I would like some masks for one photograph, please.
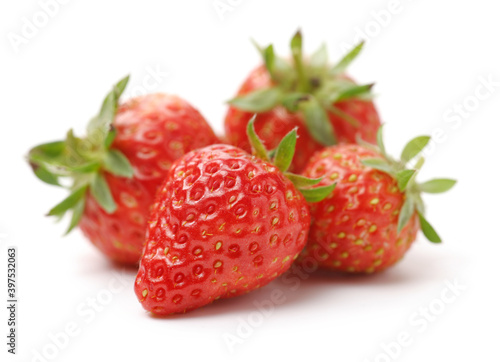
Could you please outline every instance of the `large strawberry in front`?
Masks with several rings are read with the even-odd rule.
[[[291,161],[297,133],[293,131],[287,135],[279,146],[272,164],[260,144],[255,150],[262,158],[253,156],[238,148],[227,145],[215,145],[191,152],[180,159],[173,165],[169,177],[159,191],[153,208],[148,230],[148,236],[135,285],[135,293],[145,309],[159,315],[183,312],[205,305],[217,299],[237,296],[265,285],[288,269],[306,243],[310,220],[308,208],[304,196],[312,202],[331,192],[333,186],[312,189],[308,188],[299,191],[294,184],[301,188],[317,184],[320,180],[312,180],[286,173]],[[254,142],[260,143],[249,123],[250,133]]]
[[[89,124],[86,138],[76,138],[70,130],[65,141],[55,142],[38,146],[30,151],[29,160],[36,175],[49,184],[60,185],[59,178],[71,178],[70,196],[50,211],[49,215],[61,217],[68,211],[72,211],[70,230],[78,225],[86,236],[109,258],[118,262],[131,264],[139,262],[145,238],[146,224],[156,191],[166,176],[173,162],[189,151],[219,142],[217,138],[201,114],[185,101],[175,96],[163,94],[152,94],[134,98],[119,106],[119,98],[129,78],[125,78],[116,85],[106,98],[99,114]]]
[[[249,151],[250,147],[245,131],[248,121],[254,113],[258,113],[255,125],[258,134],[267,148],[272,149],[276,147],[283,136],[292,129],[296,127],[298,131],[297,149],[292,166],[293,171],[300,172],[305,166],[314,153],[324,147],[338,143],[354,143],[358,137],[370,142],[375,142],[376,132],[380,125],[380,120],[370,94],[371,84],[359,85],[345,75],[345,70],[362,49],[362,43],[356,47],[334,66],[328,64],[326,48],[322,47],[309,58],[302,58],[302,38],[299,31],[291,41],[292,57],[291,61],[276,57],[272,46],[260,50],[264,59],[264,65],[252,71],[241,87],[236,98],[232,99],[225,120],[226,135],[230,143]]]
[[[448,179],[435,179],[419,184],[415,178],[423,163],[423,158],[419,158],[412,169],[405,167],[416,157],[429,141],[429,137],[425,136],[416,137],[406,145],[401,155],[401,160],[395,160],[386,153],[380,131],[377,146],[366,144],[346,144],[329,147],[318,153],[311,159],[303,174],[308,177],[324,177],[320,185],[336,184],[336,189],[329,197],[318,203],[310,205],[312,220],[308,243],[301,258],[313,258],[320,267],[346,272],[363,273],[371,273],[385,269],[393,265],[403,257],[416,238],[417,232],[421,229],[426,237],[433,242],[442,241],[424,216],[425,210],[421,196],[422,192],[438,193],[448,191],[456,182]]]

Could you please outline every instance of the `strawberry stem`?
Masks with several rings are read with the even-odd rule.
[[[294,64],[298,77],[298,92],[309,92],[309,83],[305,71],[303,62],[302,45],[302,35],[299,29],[294,36],[291,41],[291,47]]]

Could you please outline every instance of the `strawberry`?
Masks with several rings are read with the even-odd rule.
[[[310,217],[305,197],[311,202],[329,194],[335,185],[310,189],[321,180],[311,180],[286,172],[291,162],[295,146],[296,130],[291,131],[282,141],[274,154],[274,164],[270,163],[269,157],[256,135],[251,121],[247,127],[257,157],[231,145],[213,145],[187,154],[174,163],[167,179],[158,193],[150,218],[146,243],[135,285],[135,293],[145,309],[159,315],[183,312],[203,306],[217,299],[237,296],[265,285],[288,269],[306,243]]]
[[[245,131],[248,121],[254,113],[258,113],[255,125],[257,132],[267,148],[272,149],[276,147],[283,136],[293,128],[297,128],[299,137],[297,144],[297,150],[291,169],[297,172],[301,171],[314,153],[324,147],[338,143],[354,143],[358,136],[369,142],[374,143],[377,130],[381,124],[374,103],[370,99],[370,90],[374,84],[358,85],[345,74],[345,70],[361,51],[363,43],[358,45],[333,67],[328,64],[326,46],[322,47],[308,59],[302,59],[302,35],[298,31],[291,41],[292,62],[280,58],[275,55],[272,45],[260,50],[265,64],[252,71],[241,87],[236,98],[232,99],[225,120],[225,130],[230,143],[249,151],[250,147]]]
[[[30,150],[29,159],[35,173],[41,180],[53,185],[61,186],[59,178],[71,178],[70,196],[52,209],[48,214],[60,218],[69,210],[73,214],[68,232],[77,225],[94,245],[109,258],[120,263],[133,264],[139,262],[145,237],[146,224],[156,191],[166,176],[173,162],[189,151],[219,142],[212,130],[201,114],[185,101],[175,96],[160,94],[153,94],[134,98],[119,106],[119,98],[128,81],[128,77],[119,82],[107,96],[98,115],[88,125],[86,138],[77,138],[69,130],[66,140],[40,145]]]
[[[447,191],[455,184],[455,180],[443,179],[436,179],[423,183],[417,183],[414,178],[424,162],[422,157],[418,160],[413,169],[408,169],[404,166],[414,159],[428,143],[430,137],[420,136],[410,141],[405,147],[401,156],[401,161],[397,161],[387,155],[383,144],[380,128],[378,139],[378,147],[365,143],[361,145],[347,144],[328,147],[315,155],[307,166],[303,174],[308,177],[325,177],[319,185],[327,185],[336,181],[336,189],[328,198],[319,203],[310,205],[312,221],[308,244],[301,258],[313,257],[321,267],[345,272],[370,273],[386,269],[402,258],[415,239],[420,228],[429,240],[436,243],[442,241],[424,216],[424,207],[420,192],[437,193]]]

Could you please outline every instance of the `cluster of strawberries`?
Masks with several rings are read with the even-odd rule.
[[[359,85],[345,74],[346,68],[359,53],[363,44],[356,47],[334,66],[329,65],[325,46],[306,59],[302,56],[302,35],[297,31],[291,42],[292,58],[287,60],[276,56],[271,46],[259,48],[265,63],[251,73],[230,105],[225,121],[227,145],[221,142],[201,114],[183,99],[166,94],[153,94],[137,97],[120,104],[119,99],[129,79],[120,80],[106,97],[98,115],[89,122],[86,138],[78,138],[70,130],[65,140],[41,145],[30,150],[29,161],[37,177],[48,184],[61,186],[60,179],[71,178],[70,195],[50,211],[48,215],[60,217],[71,211],[70,231],[77,225],[93,244],[115,262],[133,265],[141,261],[134,288],[145,309],[159,315],[183,312],[205,305],[217,299],[233,297],[263,286],[286,271],[291,265],[313,258],[319,267],[348,273],[372,273],[385,269],[400,260],[413,242],[419,230],[432,242],[442,241],[424,216],[421,192],[436,193],[450,189],[456,181],[441,178],[418,184],[415,178],[424,161],[419,155],[430,139],[426,136],[416,137],[405,146],[398,161],[387,154],[382,140],[380,119],[369,94],[373,84]]]

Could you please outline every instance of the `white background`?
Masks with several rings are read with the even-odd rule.
[[[17,47],[12,44],[13,33],[22,36],[23,18],[32,20],[42,9],[36,0],[3,1],[0,7],[1,40],[0,71],[0,230],[2,234],[0,275],[6,275],[6,246],[18,247],[19,287],[19,328],[17,361],[33,361],[34,353],[45,353],[46,361],[165,360],[262,360],[393,361],[498,361],[499,313],[498,273],[499,239],[498,145],[500,101],[500,84],[475,96],[482,78],[500,82],[499,5],[491,0],[460,1],[454,0],[399,0],[396,14],[386,15],[392,1],[309,1],[221,0],[232,8],[220,18],[211,0],[70,1],[60,6],[36,34]],[[201,111],[220,134],[226,107],[223,102],[232,96],[247,73],[260,61],[249,40],[251,36],[263,45],[273,42],[280,53],[287,55],[289,39],[299,25],[303,31],[307,52],[326,42],[334,60],[343,53],[342,43],[354,43],[360,31],[368,42],[362,55],[349,71],[360,82],[376,82],[377,103],[384,122],[388,149],[398,154],[405,141],[418,134],[438,135],[420,178],[451,177],[460,180],[455,189],[444,195],[426,197],[429,218],[444,238],[443,245],[433,245],[420,237],[403,262],[385,273],[368,277],[343,277],[319,273],[300,281],[298,289],[280,279],[250,295],[220,302],[184,315],[168,319],[155,319],[144,313],[132,290],[134,270],[123,270],[107,262],[78,231],[63,239],[66,222],[58,224],[43,216],[50,207],[65,196],[63,191],[38,183],[23,159],[31,145],[63,137],[70,126],[81,132],[112,84],[127,73],[132,73],[132,89],[138,94],[150,68],[166,72],[149,91],[173,92],[187,99]],[[6,355],[5,276],[1,276],[1,361]],[[262,316],[254,304],[267,301],[276,288],[285,295],[269,314]],[[70,322],[80,333],[66,341],[60,335]],[[393,345],[402,331],[408,333],[411,343],[402,347]],[[447,281],[466,287],[455,295],[447,289]],[[431,307],[432,322],[426,322],[419,309]],[[239,339],[232,351],[224,339],[230,334]],[[465,104],[469,111],[459,117],[452,109]],[[58,336],[61,344],[56,350],[50,336]],[[99,297],[96,313],[88,303]],[[392,357],[381,346],[391,345]]]

